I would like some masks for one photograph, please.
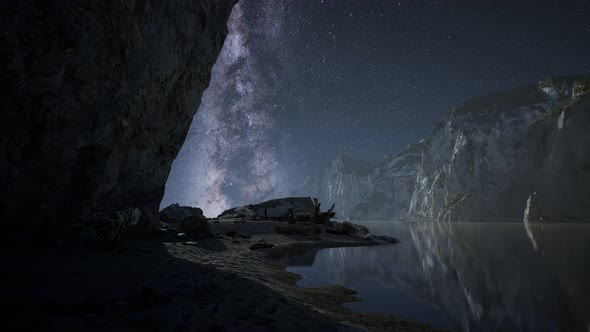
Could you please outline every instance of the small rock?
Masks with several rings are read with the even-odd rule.
[[[177,238],[181,240],[187,240],[191,238],[185,233],[184,233],[181,232],[176,234]]]
[[[254,244],[249,247],[250,250],[265,249],[272,248],[275,246],[272,244],[265,243],[259,242]]]
[[[238,232],[238,237],[242,238],[243,239],[250,239],[253,237],[247,234],[239,233]]]
[[[232,240],[232,243],[236,244],[240,244],[241,243],[240,240],[236,239]]]
[[[229,237],[235,237],[237,235],[237,231],[236,230],[232,230],[232,231],[225,232],[227,233],[225,235]]]
[[[203,216],[203,211],[199,208],[192,207],[186,206],[181,206],[178,204],[173,204],[160,211],[160,220],[166,222],[171,222],[176,223],[182,221],[184,218],[192,216]]]
[[[186,241],[181,243],[184,245],[195,245],[198,243],[194,241]]]

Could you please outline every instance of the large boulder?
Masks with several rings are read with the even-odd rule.
[[[211,229],[210,225],[205,217],[201,214],[202,215],[195,215],[187,217],[181,220],[177,227],[177,230],[182,233],[187,233],[193,235],[202,235],[207,236],[211,235]]]
[[[257,204],[238,207],[227,210],[220,214],[218,218],[244,218],[248,219],[261,218],[270,218],[283,219],[300,215],[312,215],[314,208],[314,204],[311,197],[290,197],[288,198],[274,199]]]
[[[46,230],[62,230],[78,220],[87,219],[98,211],[119,211],[128,207],[139,208],[142,212],[138,227],[144,231],[158,229],[158,211],[171,165],[183,143],[194,115],[199,106],[202,94],[209,84],[212,68],[220,52],[227,33],[227,21],[236,0],[115,1],[24,1],[0,0],[0,54],[2,83],[0,133],[0,219],[18,221],[10,224],[20,233],[42,233]]]
[[[175,223],[182,221],[185,218],[192,216],[203,216],[203,212],[202,209],[193,207],[185,206],[181,206],[178,204],[172,204],[160,211],[160,221]]]

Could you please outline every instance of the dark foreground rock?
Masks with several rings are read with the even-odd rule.
[[[120,1],[8,1],[0,1],[0,50],[0,74],[3,86],[0,102],[2,117],[0,124],[0,187],[0,219],[17,221],[8,223],[19,231],[43,233],[47,229],[61,229],[98,211],[115,212],[129,207],[140,209],[142,214],[138,226],[143,231],[158,229],[158,209],[171,165],[182,145],[203,92],[209,84],[211,68],[216,61],[225,39],[229,14],[236,0]]]

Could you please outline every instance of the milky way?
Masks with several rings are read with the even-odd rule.
[[[208,216],[214,216],[226,208],[286,195],[309,195],[301,185],[307,176],[317,176],[330,161],[341,154],[358,159],[377,160],[427,136],[434,124],[452,107],[475,97],[550,77],[590,73],[590,1],[521,1],[492,1],[488,2],[389,0],[239,0],[228,23],[229,33],[185,143],[173,165],[161,206],[177,203],[201,207]]]
[[[278,152],[283,143],[277,134],[276,123],[271,114],[276,105],[272,103],[273,95],[279,86],[273,66],[259,61],[263,52],[280,52],[281,17],[285,8],[269,0],[260,7],[264,9],[259,12],[248,12],[247,1],[243,1],[236,5],[228,22],[229,34],[216,64],[213,69],[210,86],[203,95],[202,102],[185,143],[173,167],[162,206],[175,202],[202,207],[206,215],[214,216],[233,205],[256,202],[257,200],[280,196],[286,194],[286,169],[281,167]],[[251,39],[257,39],[257,44],[265,47],[257,50],[251,47]]]

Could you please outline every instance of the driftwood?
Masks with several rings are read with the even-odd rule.
[[[314,209],[311,216],[311,222],[317,224],[323,224],[329,221],[330,221],[330,219],[335,217],[336,213],[334,211],[335,204],[333,204],[329,210],[325,212],[321,212],[320,208],[321,204],[318,198],[313,198],[314,205]]]

